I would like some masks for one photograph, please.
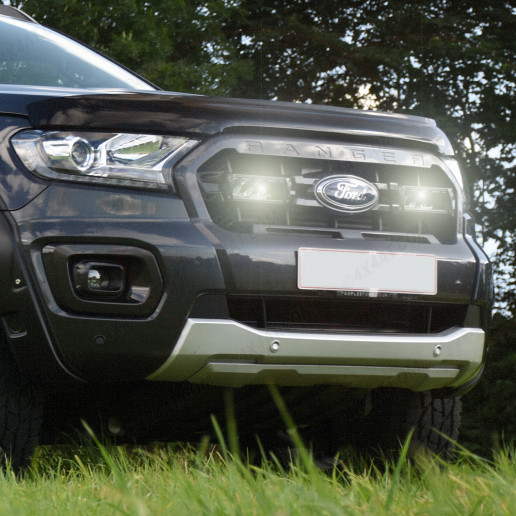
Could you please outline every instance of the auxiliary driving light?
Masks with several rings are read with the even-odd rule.
[[[273,203],[283,203],[287,201],[289,193],[289,185],[286,178],[273,178],[261,176],[255,176],[232,174],[228,180],[230,197],[234,200],[249,201],[257,201]]]
[[[405,187],[403,189],[403,209],[407,211],[427,212],[447,214],[452,213],[454,209],[454,199],[451,189],[444,188],[422,187]]]

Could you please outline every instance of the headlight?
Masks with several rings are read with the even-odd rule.
[[[163,167],[174,156],[177,160],[198,141],[182,137],[139,134],[133,134],[49,132],[35,130],[18,133],[11,140],[15,150],[26,167],[32,172],[46,178],[70,181],[87,182],[158,189],[171,188],[172,182],[168,174],[171,167]]]

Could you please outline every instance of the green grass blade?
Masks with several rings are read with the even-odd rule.
[[[406,439],[396,464],[395,469],[392,476],[390,489],[389,490],[385,504],[385,511],[390,512],[393,501],[395,492],[399,487],[399,482],[402,468],[406,466],[406,462],[408,453],[410,446],[413,430],[411,430],[408,435]]]

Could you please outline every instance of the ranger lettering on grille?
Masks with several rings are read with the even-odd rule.
[[[355,147],[347,145],[321,145],[311,142],[273,142],[265,141],[247,141],[237,150],[251,154],[266,154],[281,156],[297,156],[307,158],[316,158],[363,162],[394,164],[427,168],[431,166],[431,158],[425,154],[409,152],[401,149],[389,150],[372,147]]]

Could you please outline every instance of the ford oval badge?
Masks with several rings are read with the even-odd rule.
[[[348,175],[346,176],[333,176],[327,177],[318,182],[315,187],[315,195],[320,204],[329,208],[343,212],[354,213],[362,212],[373,208],[377,205],[379,198],[379,194],[377,188],[371,183],[358,177]]]

